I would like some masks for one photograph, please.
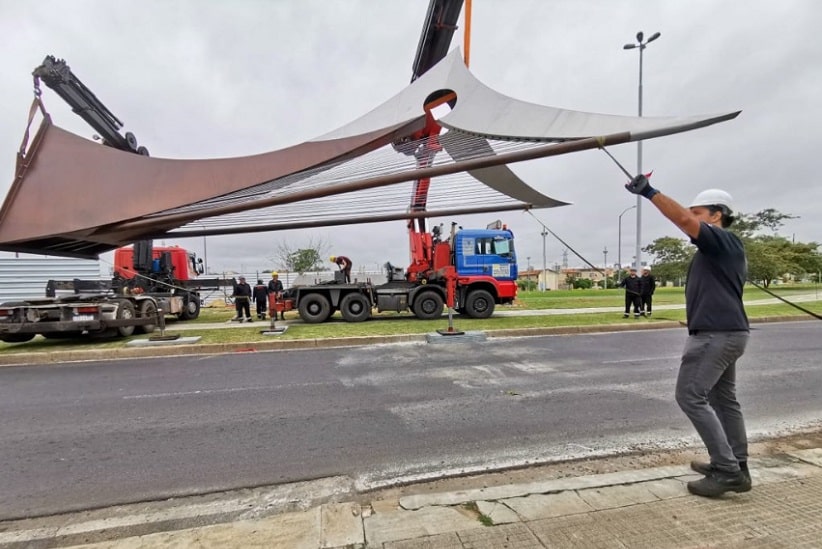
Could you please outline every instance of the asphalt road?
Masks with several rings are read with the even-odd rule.
[[[390,344],[368,347],[184,357],[0,368],[0,520],[139,501],[344,474],[355,478],[361,489],[443,475],[638,449],[674,448],[694,442],[694,432],[673,401],[673,387],[685,330],[649,331],[502,339],[456,344]],[[739,367],[740,395],[752,435],[763,436],[818,425],[822,416],[822,368],[819,363],[822,323],[813,321],[756,325],[749,348]]]

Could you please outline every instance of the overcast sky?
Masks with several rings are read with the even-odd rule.
[[[0,27],[3,77],[0,81],[0,186],[6,196],[32,96],[31,72],[48,53],[67,60],[73,71],[157,158],[205,158],[240,156],[283,148],[329,132],[373,108],[408,85],[428,0],[275,0],[113,2],[108,0],[19,2],[0,0]],[[645,116],[688,115],[743,110],[738,119],[680,135],[645,141],[643,171],[654,170],[653,184],[685,204],[704,188],[717,187],[730,191],[742,213],[771,208],[800,217],[786,223],[782,233],[797,240],[822,242],[820,159],[822,155],[822,2],[815,0],[656,0],[473,0],[470,69],[482,82],[502,93],[530,102],[584,111],[628,115],[637,114],[639,50],[622,50],[640,31],[663,34],[644,51],[643,106]],[[533,213],[594,264],[617,262],[619,213],[637,203],[622,186],[626,178],[600,150],[511,165],[525,181],[545,194],[574,204]],[[388,223],[207,238],[208,264],[212,271],[279,268],[275,252],[282,241],[298,249],[311,239],[327,242],[327,254],[346,255],[372,270],[386,261],[406,266],[408,259],[405,223]],[[453,219],[464,226],[482,226],[499,217],[515,231],[520,264],[543,265],[543,243],[538,222],[523,212]],[[48,88],[43,97],[56,125],[90,138],[94,132]],[[661,236],[680,236],[647,202],[642,209],[642,246]],[[630,263],[637,242],[635,209],[622,217],[622,263]],[[636,167],[636,144],[626,144],[610,151],[633,172]],[[549,267],[563,262],[563,244],[547,236],[545,260]],[[169,242],[203,252],[203,238]],[[140,189],[123,189],[123,199],[140,200]],[[462,47],[462,21],[451,47]],[[569,253],[569,267],[583,264]]]

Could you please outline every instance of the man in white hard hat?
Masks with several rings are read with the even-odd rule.
[[[709,453],[710,463],[692,462],[690,467],[706,477],[687,484],[690,493],[714,498],[729,491],[744,492],[751,490],[751,480],[747,465],[748,452],[746,430],[740,405],[736,397],[735,377],[736,362],[744,353],[749,336],[749,326],[742,302],[743,287],[747,277],[747,264],[743,244],[736,235],[726,230],[735,221],[731,195],[715,188],[700,192],[687,208],[652,187],[646,175],[638,175],[625,187],[631,192],[645,197],[666,217],[688,236],[698,249],[689,268],[685,294],[689,336],[682,357],[676,387],[676,401],[696,429]]]

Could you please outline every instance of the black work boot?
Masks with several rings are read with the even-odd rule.
[[[701,480],[688,482],[687,487],[688,491],[696,495],[707,497],[718,497],[729,491],[738,492],[746,492],[751,490],[751,482],[749,478],[741,472],[733,473],[728,473],[714,469]]]
[[[706,476],[715,470],[713,464],[694,460],[690,462],[690,467],[693,471]],[[746,462],[739,462],[740,469],[743,475],[745,475],[749,482],[751,481],[751,476]]]

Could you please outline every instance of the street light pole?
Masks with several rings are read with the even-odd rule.
[[[637,206],[635,205],[624,209],[618,216],[619,220],[618,241],[618,260],[617,264],[619,272],[618,273],[618,280],[621,281],[622,277],[621,251],[621,219],[624,214],[632,209],[637,208]]]
[[[639,72],[638,95],[638,116],[642,118],[643,112],[643,53],[648,44],[661,36],[661,32],[656,32],[647,39],[647,41],[643,41],[645,34],[641,31],[636,34],[637,43],[626,44],[622,47],[626,50],[635,49],[639,49]],[[637,194],[636,203],[637,212],[636,215],[636,267],[638,270],[641,266],[641,203],[642,197]],[[642,174],[642,141],[637,141],[637,174]]]
[[[603,271],[604,275],[604,289],[608,288],[607,262],[607,256],[608,252],[607,247],[607,246],[603,248],[604,262],[604,267]]]
[[[546,251],[546,237],[548,233],[544,227],[541,234],[543,241],[543,248],[542,252],[543,264],[542,274],[543,278],[543,286],[542,290],[543,292],[547,291],[547,274]]]

